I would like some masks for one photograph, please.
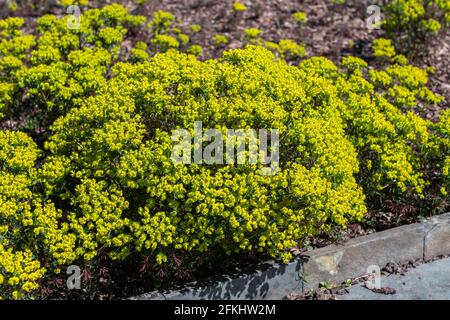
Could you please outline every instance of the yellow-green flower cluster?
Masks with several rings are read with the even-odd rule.
[[[369,69],[369,79],[379,91],[386,92],[385,96],[395,105],[401,109],[408,110],[416,106],[419,100],[426,103],[431,104],[442,102],[443,97],[437,95],[426,87],[428,80],[428,71],[409,64],[403,55],[397,55],[395,50],[390,40],[381,38],[374,40],[373,46],[374,56],[388,63],[384,70]]]
[[[88,4],[89,2],[89,0],[58,0],[58,3],[64,6],[78,5],[82,5],[84,6]]]
[[[30,250],[20,251],[15,251],[11,248],[6,248],[0,241],[0,299],[21,299],[29,297],[31,293],[39,287],[39,281],[45,273],[45,269],[42,268],[39,261],[34,258],[32,253]]]
[[[304,47],[300,44],[296,43],[296,42],[289,39],[282,39],[277,43],[269,41],[264,42],[264,47],[271,51],[278,57],[285,59],[297,59],[302,58],[306,55],[306,51]]]
[[[238,1],[237,1],[233,3],[232,7],[233,11],[238,12],[246,11],[247,10],[247,6],[244,4]]]
[[[248,28],[250,29],[246,29],[245,32],[246,37],[250,40],[253,40],[259,37],[261,37],[260,36],[262,32],[260,29],[256,28]]]
[[[182,27],[177,26],[173,27],[175,18],[172,13],[161,10],[154,12],[152,20],[148,24],[149,29],[153,32],[153,37],[150,41],[154,46],[156,52],[165,52],[171,49],[177,49],[180,47],[186,49],[192,38],[187,34],[183,32]],[[201,27],[197,25],[190,25],[190,33],[198,33],[201,29]]]
[[[229,40],[227,36],[221,34],[217,34],[213,36],[213,41],[215,45],[224,45],[228,44]]]
[[[450,110],[444,110],[441,115],[438,123],[430,125],[430,128],[434,130],[438,133],[436,144],[437,148],[431,152],[435,158],[439,159],[438,161],[442,184],[441,185],[440,190],[443,196],[448,197],[450,193]],[[437,159],[432,159],[435,161]],[[441,160],[443,157],[443,161]]]
[[[160,33],[165,31],[168,30],[172,23],[174,19],[174,15],[169,12],[163,11],[164,10],[159,10],[154,13],[151,21],[148,25],[148,27],[154,31],[156,33]]]
[[[292,16],[297,23],[302,24],[307,22],[308,18],[306,13],[304,12],[295,12]]]
[[[176,38],[169,35],[159,34],[158,34],[151,40],[152,44],[156,45],[158,49],[162,52],[166,52],[167,50],[172,49],[179,48],[180,44]]]
[[[57,221],[62,216],[50,202],[46,203],[40,199],[40,195],[33,192],[32,188],[36,181],[35,161],[40,153],[31,138],[20,132],[0,131],[0,290],[0,298],[12,298],[16,299],[29,297],[31,292],[37,289],[39,281],[45,273],[38,256],[45,251],[51,251],[63,237]]]
[[[395,64],[386,66],[384,70],[371,69],[366,72],[368,66],[366,62],[354,57],[345,57],[342,62],[342,66],[347,72],[339,75],[337,69],[332,63],[321,58],[314,58],[303,61],[300,67],[309,72],[325,76],[329,81],[328,86],[334,86],[338,91],[342,101],[337,104],[343,118],[347,124],[347,131],[350,135],[349,138],[358,151],[361,165],[361,171],[359,184],[364,187],[366,195],[371,196],[382,191],[387,194],[396,190],[402,193],[411,192],[422,198],[424,188],[428,185],[423,176],[421,169],[425,162],[428,148],[435,148],[428,129],[431,124],[410,111],[420,101],[435,103],[442,101],[442,97],[437,96],[426,88],[427,80],[427,72],[411,65],[403,65]],[[370,81],[365,80],[367,74]]]
[[[26,53],[35,43],[34,37],[30,35],[24,35],[20,29],[24,25],[24,20],[20,18],[9,18],[0,21],[0,120],[2,117],[4,112],[8,105],[15,102],[15,94],[16,92],[14,82],[16,78],[15,73],[22,69],[23,60],[26,58]]]
[[[396,55],[396,52],[391,40],[383,38],[378,38],[373,41],[373,48],[374,56],[378,58],[387,58],[387,59],[391,58]]]

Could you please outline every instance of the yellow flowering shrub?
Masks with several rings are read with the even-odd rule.
[[[437,132],[436,142],[434,146],[435,148],[430,151],[432,158],[430,161],[438,162],[439,176],[441,182],[440,187],[440,191],[442,195],[448,198],[450,191],[450,110],[444,110],[441,115],[438,123],[431,125],[431,128]],[[442,161],[442,155],[444,155],[443,159]]]
[[[193,57],[171,51],[141,64],[120,63],[113,67],[114,76],[100,94],[87,100],[85,105],[71,110],[52,125],[53,134],[46,146],[54,156],[62,158],[59,162],[66,164],[66,169],[56,167],[54,158],[50,159],[52,165],[44,165],[43,177],[57,177],[53,186],[46,182],[52,195],[71,199],[71,207],[80,213],[69,219],[69,228],[73,228],[79,241],[76,251],[86,259],[93,258],[98,247],[109,247],[112,258],[124,258],[133,250],[155,253],[159,263],[172,252],[182,251],[203,252],[219,247],[229,254],[246,250],[256,250],[287,259],[289,255],[284,250],[296,244],[300,239],[329,228],[330,224],[343,225],[350,219],[361,218],[365,211],[364,197],[354,178],[358,165],[356,153],[344,134],[343,124],[334,104],[327,105],[321,110],[314,110],[309,90],[322,90],[304,72],[281,61],[275,61],[271,53],[259,47],[250,47],[246,50],[226,52],[220,61],[200,62]],[[272,177],[259,175],[256,165],[242,166],[206,167],[195,165],[177,165],[171,161],[172,143],[170,137],[171,129],[190,126],[195,119],[213,127],[275,127],[286,135],[285,149],[292,149],[286,155],[283,173]],[[73,179],[82,181],[71,192],[63,184]],[[99,195],[88,194],[81,202],[80,195],[88,191]],[[96,198],[96,206],[82,202]],[[119,189],[110,188],[114,180]],[[304,101],[302,109],[295,101]],[[108,221],[113,224],[96,225]],[[103,235],[109,229],[108,238]]]
[[[303,245],[306,238],[320,234],[362,218],[375,197],[404,196],[423,197],[430,183],[427,171],[438,172],[441,194],[445,197],[449,190],[450,113],[444,111],[438,123],[425,120],[413,113],[418,102],[437,103],[443,99],[427,89],[427,72],[408,64],[404,57],[382,49],[383,64],[375,69],[358,57],[345,57],[339,66],[324,57],[312,57],[292,66],[280,58],[302,59],[306,53],[302,46],[289,40],[225,52],[221,58],[201,61],[194,55],[200,55],[203,49],[192,44],[189,55],[178,50],[191,42],[180,30],[171,29],[174,18],[169,12],[156,12],[148,26],[153,36],[146,42],[129,43],[127,36],[131,29],[145,25],[145,18],[129,14],[123,6],[112,5],[85,11],[79,31],[67,28],[67,19],[48,15],[40,18],[34,34],[23,35],[23,20],[14,18],[0,21],[0,111],[5,119],[13,119],[16,112],[28,107],[39,111],[36,122],[46,130],[0,131],[0,297],[5,298],[32,298],[43,276],[70,264],[94,265],[106,257],[112,263],[130,262],[137,257],[146,257],[156,266],[166,266],[174,255],[185,257],[219,257],[246,252],[259,252],[288,262],[291,257],[290,248]],[[279,171],[272,175],[260,175],[261,164],[177,164],[172,159],[172,130],[185,128],[192,132],[194,121],[202,121],[203,128],[232,129],[277,129],[281,135]],[[250,38],[259,38],[259,30],[246,30]],[[157,47],[158,53],[152,57],[150,47]]]
[[[0,242],[0,299],[22,299],[31,296],[29,295],[39,287],[38,283],[45,273],[45,269],[41,268],[40,262],[34,259],[31,250],[19,251],[15,251],[11,248],[7,249]]]

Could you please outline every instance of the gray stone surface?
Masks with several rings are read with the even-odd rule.
[[[426,235],[424,243],[424,259],[427,260],[440,255],[450,254],[450,214],[446,214],[438,217],[432,218],[427,221],[429,230]]]
[[[375,293],[361,285],[354,286],[349,289],[350,293],[339,297],[340,300],[427,300],[431,299],[442,300],[450,300],[450,258],[440,260],[424,264],[409,270],[404,276],[400,275],[390,275],[381,278],[381,287],[388,287],[396,290],[396,294],[390,295]]]
[[[392,261],[399,262],[405,262],[412,260],[421,259],[423,255],[424,239],[428,228],[423,224],[412,224],[358,238],[352,239],[341,246],[331,246],[321,249],[314,250],[309,254],[310,258],[308,262],[304,266],[303,272],[306,276],[306,288],[316,288],[319,282],[324,282],[339,283],[353,277],[361,275],[366,273],[369,266],[376,265],[383,267],[388,263]]]

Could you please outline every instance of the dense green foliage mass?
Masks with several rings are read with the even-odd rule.
[[[429,44],[429,40],[433,38],[446,28],[450,27],[450,0],[393,0],[387,1],[382,10],[385,14],[385,18],[383,22],[383,28],[387,33],[396,43],[398,48],[411,53],[417,53],[418,49],[428,51]]]
[[[112,5],[101,9],[88,10],[83,16],[81,30],[67,29],[67,18],[41,17],[35,34],[23,34],[23,19],[13,18],[0,21],[0,110],[4,120],[13,121],[22,112],[35,114],[35,125],[24,126],[21,131],[1,130],[0,136],[0,296],[4,298],[32,297],[42,277],[70,264],[95,264],[100,254],[111,260],[131,260],[138,254],[148,257],[157,265],[164,265],[172,255],[231,254],[250,251],[264,253],[289,262],[289,249],[304,242],[306,238],[363,218],[372,198],[396,195],[425,199],[428,188],[438,188],[440,197],[447,197],[450,187],[450,112],[443,112],[438,123],[424,120],[410,110],[418,103],[437,103],[443,99],[427,89],[427,72],[411,65],[382,41],[378,45],[378,57],[383,58],[384,68],[374,69],[357,57],[345,57],[339,67],[323,57],[306,58],[297,66],[290,65],[259,45],[225,52],[220,59],[203,61],[174,49],[178,40],[163,32],[174,17],[160,11],[148,25],[144,18],[130,15],[122,6]],[[194,121],[203,121],[203,128],[234,129],[278,129],[280,133],[280,170],[276,175],[264,176],[259,173],[260,165],[178,165],[170,159],[173,147],[172,130],[185,127],[192,131]],[[138,42],[129,47],[127,36],[138,26],[153,28],[154,38],[148,42],[166,52],[151,56],[146,43]],[[278,44],[289,52],[292,43],[285,41]],[[432,182],[427,172],[433,172]]]

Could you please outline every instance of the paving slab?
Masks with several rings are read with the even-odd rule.
[[[450,214],[445,214],[440,216],[434,217],[427,220],[428,228],[429,229],[425,237],[424,242],[424,260],[428,260],[432,258],[443,254],[450,253]]]
[[[428,225],[421,223],[417,223],[379,232],[362,237],[349,240],[344,244],[340,246],[333,245],[306,253],[309,257],[308,262],[304,264],[303,270],[306,280],[305,289],[312,289],[316,288],[320,282],[340,283],[350,278],[361,275],[366,274],[371,266],[375,266],[384,267],[387,263],[392,262],[404,263],[413,260],[422,259],[424,250],[424,239],[428,230]]]
[[[353,286],[349,289],[350,293],[337,298],[340,300],[432,300],[450,300],[450,258],[446,258],[438,261],[422,264],[415,268],[409,270],[403,275],[390,275],[381,277],[381,287],[388,287],[396,290],[396,294],[385,294],[375,293],[361,284]]]

